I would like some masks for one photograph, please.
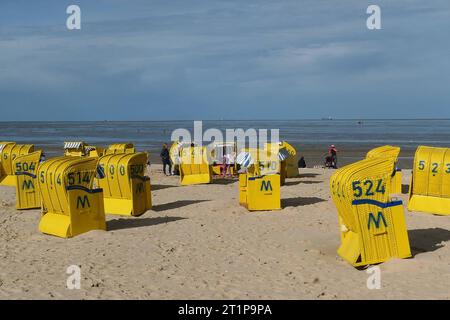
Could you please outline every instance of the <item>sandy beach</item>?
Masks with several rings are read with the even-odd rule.
[[[304,169],[298,178],[288,179],[281,191],[283,209],[279,211],[251,213],[238,204],[238,180],[215,180],[213,184],[181,187],[177,177],[164,177],[158,164],[151,169],[153,209],[139,217],[107,216],[107,231],[92,231],[71,239],[62,239],[42,234],[38,230],[39,210],[15,211],[15,192],[13,188],[0,187],[0,299],[299,299],[450,299],[450,221],[448,217],[417,213],[405,212],[413,258],[403,260],[395,259],[381,265],[382,286],[380,290],[369,290],[365,284],[369,275],[365,270],[357,270],[340,258],[336,252],[340,242],[336,209],[330,198],[328,183],[333,170],[315,169]],[[82,278],[80,290],[68,290],[66,268],[71,265],[80,265]],[[410,170],[403,170],[404,193],[410,177]],[[400,197],[406,202],[407,193]]]

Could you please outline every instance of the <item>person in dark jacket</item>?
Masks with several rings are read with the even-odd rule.
[[[303,156],[302,156],[298,162],[298,168],[306,168],[306,162]]]
[[[168,146],[165,142],[164,144],[160,154],[162,160],[163,166],[163,171],[165,175],[172,175],[172,164],[170,159],[170,155],[169,151]],[[168,166],[168,173],[166,173],[166,166]]]

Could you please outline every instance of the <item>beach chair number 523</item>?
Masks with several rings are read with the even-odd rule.
[[[382,179],[378,179],[375,184],[372,180],[365,180],[365,181],[361,183],[361,181],[353,181],[352,186],[354,192],[354,196],[358,198],[364,195],[367,196],[373,196],[377,193],[385,194],[385,187]]]
[[[433,174],[437,174],[438,172],[439,167],[439,163],[432,163],[431,166],[431,171]],[[426,161],[422,160],[420,160],[418,164],[418,168],[421,172],[422,171],[425,169],[426,165]],[[445,173],[450,173],[450,163],[446,163],[448,164],[445,164],[446,169]]]

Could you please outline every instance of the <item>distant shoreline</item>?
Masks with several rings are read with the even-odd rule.
[[[209,129],[217,129],[223,134],[229,129],[258,130],[279,130],[279,139],[287,141],[296,148],[300,155],[304,156],[308,167],[322,165],[329,146],[334,143],[338,150],[338,165],[340,166],[363,159],[369,150],[384,145],[393,145],[401,148],[399,162],[400,168],[412,168],[415,150],[420,145],[439,147],[450,147],[450,120],[442,119],[424,119],[351,119],[321,120],[317,119],[305,120],[207,120],[200,127],[200,137]],[[105,147],[113,143],[132,142],[138,150],[150,152],[152,163],[160,163],[159,154],[163,143],[171,143],[172,133],[181,128],[185,128],[193,138],[194,132],[194,122],[190,120],[162,121],[68,121],[0,122],[0,141],[12,141],[22,144],[33,144],[39,149],[43,149],[49,157],[62,154],[64,141],[83,141],[90,145]]]
[[[285,122],[308,121],[321,121],[325,122],[340,121],[379,121],[450,121],[450,118],[334,118],[330,119],[310,118],[311,119],[306,118],[304,119],[180,119],[170,120],[166,119],[156,120],[89,120],[4,120],[0,121],[0,124],[5,123],[20,123],[22,122],[29,123],[100,123],[104,122],[111,123],[136,122],[138,123],[147,122],[191,122],[195,121],[216,122],[266,122],[281,121]]]
[[[368,147],[362,146],[347,147],[339,149],[338,160],[338,165],[342,166],[364,159],[368,151],[377,146],[377,145]],[[300,157],[304,157],[308,168],[312,168],[323,164],[326,152],[327,152],[326,145],[321,148],[319,147],[309,148],[302,146],[301,147],[295,146]],[[398,159],[398,166],[402,169],[412,168],[415,150],[407,150],[403,149]],[[62,156],[63,154],[62,145],[60,148],[52,147],[49,148],[44,146],[36,145],[36,149],[42,149],[47,155],[47,157],[51,157]],[[149,152],[150,154],[150,162],[156,164],[161,164],[162,162],[159,156],[160,148],[140,149],[142,148],[137,147],[138,151]]]

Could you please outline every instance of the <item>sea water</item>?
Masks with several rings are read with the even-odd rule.
[[[408,162],[409,168],[417,145],[443,146],[450,147],[450,120],[287,120],[265,121],[232,120],[214,121],[203,121],[203,132],[209,128],[216,128],[225,132],[225,129],[279,129],[281,139],[286,140],[295,146],[306,159],[308,166],[320,163],[330,144],[335,144],[339,151],[341,164],[354,161],[362,157],[370,148],[387,144],[400,146],[402,150],[401,159]],[[123,122],[103,121],[101,122],[0,122],[0,141],[14,141],[18,143],[31,143],[44,150],[48,156],[54,156],[62,153],[62,149],[64,141],[84,141],[91,145],[107,146],[112,143],[123,142],[133,142],[140,151],[149,151],[155,161],[158,157],[162,143],[170,143],[171,134],[175,129],[185,128],[193,132],[193,121],[131,121]]]

